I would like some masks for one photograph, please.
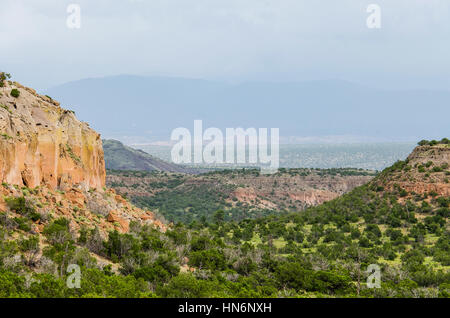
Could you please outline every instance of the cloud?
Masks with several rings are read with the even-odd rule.
[[[374,0],[370,1],[336,0],[311,1],[295,0],[155,0],[148,1],[128,0],[79,0],[63,1],[3,0],[0,16],[0,60],[3,67],[32,83],[38,82],[40,87],[83,77],[128,73],[163,74],[190,77],[201,77],[283,79],[304,79],[309,77],[340,78],[362,80],[375,75],[376,81],[385,74],[414,78],[445,77],[450,71],[448,59],[450,27],[450,3],[445,0]],[[382,7],[382,29],[370,30],[365,26],[367,5],[374,2]],[[80,4],[82,11],[82,29],[70,30],[66,27],[67,7],[71,2]]]

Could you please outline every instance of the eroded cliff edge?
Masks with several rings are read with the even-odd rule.
[[[73,112],[60,107],[59,103],[46,96],[39,95],[33,89],[25,87],[15,82],[5,82],[4,87],[0,87],[0,181],[11,184],[23,185],[32,188],[42,185],[61,189],[76,186],[86,190],[91,188],[100,189],[105,186],[105,170],[104,157],[100,135],[92,129],[85,123],[78,120]],[[19,97],[10,96],[12,89],[17,89],[20,93]]]

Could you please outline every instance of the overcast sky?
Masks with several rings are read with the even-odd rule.
[[[308,0],[36,0],[1,0],[0,23],[0,69],[13,73],[16,80],[38,88],[45,88],[65,82],[82,78],[121,74],[163,75],[226,80],[280,80],[343,79],[378,87],[448,89],[450,85],[450,1],[446,0]],[[69,29],[66,25],[67,5],[77,2],[81,8],[81,29]],[[381,29],[369,29],[366,24],[367,8],[372,2],[381,6]]]

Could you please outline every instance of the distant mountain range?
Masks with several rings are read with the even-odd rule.
[[[422,138],[439,138],[450,133],[448,122],[450,115],[450,91],[409,90],[401,91],[372,89],[348,82],[335,80],[304,82],[252,82],[237,84],[193,79],[162,77],[150,77],[123,75],[111,77],[85,79],[68,83],[46,90],[44,93],[62,102],[62,106],[76,111],[78,117],[91,123],[93,127],[107,137],[116,137],[138,136],[142,137],[163,136],[169,140],[171,130],[178,127],[185,127],[192,130],[194,119],[202,119],[205,127],[217,127],[221,129],[231,127],[280,128],[280,136],[322,136],[345,135],[374,137],[384,140],[418,140]]]
[[[120,141],[112,140],[103,140],[103,146],[106,169],[115,170],[128,170],[151,171],[176,172],[193,174],[199,172],[196,169],[184,167],[180,165],[169,163],[150,155],[143,151],[130,148],[124,145]]]

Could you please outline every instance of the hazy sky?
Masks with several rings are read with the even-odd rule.
[[[1,0],[0,23],[0,69],[9,71],[21,82],[39,88],[44,88],[64,82],[83,78],[119,74],[144,74],[232,80],[284,80],[343,79],[381,87],[405,88],[412,87],[446,89],[450,88],[450,0],[308,0],[35,0]],[[70,29],[66,26],[67,6],[75,2],[81,6],[81,29]],[[381,6],[381,29],[370,29],[366,27],[367,8],[372,2]]]

